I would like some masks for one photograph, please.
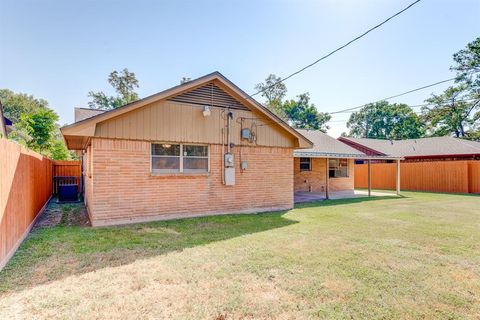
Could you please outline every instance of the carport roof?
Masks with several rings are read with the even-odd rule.
[[[398,160],[403,158],[396,156],[370,156],[322,132],[318,130],[313,130],[297,129],[300,133],[314,143],[313,147],[309,149],[295,150],[294,153],[294,157],[305,157],[328,158],[341,158],[364,159]]]

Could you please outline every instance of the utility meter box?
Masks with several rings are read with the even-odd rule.
[[[225,168],[233,168],[234,166],[234,155],[231,153],[225,153],[224,158]]]
[[[225,185],[235,185],[235,174],[234,159],[234,155],[231,153],[226,153],[224,156],[224,167],[225,165],[224,171],[224,175]]]
[[[235,185],[235,168],[231,167],[232,168],[225,168],[225,185],[230,186]]]

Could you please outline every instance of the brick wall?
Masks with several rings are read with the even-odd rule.
[[[294,158],[294,188],[295,192],[300,191],[309,191],[311,185],[311,192],[325,192],[326,182],[326,159],[318,158],[311,158],[311,171],[300,171],[300,158]],[[354,160],[349,160],[349,177],[345,178],[329,178],[329,191],[353,191],[354,187]]]
[[[87,192],[87,201],[93,225],[106,225],[212,214],[257,212],[275,210],[289,209],[293,207],[293,150],[288,148],[250,147],[235,147],[233,151],[236,163],[236,186],[226,186],[222,185],[222,145],[210,145],[210,173],[197,175],[153,175],[150,171],[150,143],[145,141],[114,140],[94,138],[92,142],[92,185],[91,192]],[[239,168],[240,158],[248,161],[248,169],[241,173]]]

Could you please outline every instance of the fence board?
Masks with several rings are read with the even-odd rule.
[[[0,269],[3,267],[21,242],[28,233],[33,222],[50,197],[52,192],[52,161],[38,154],[5,139],[0,139]]]
[[[53,190],[53,194],[58,194],[58,186],[60,181],[74,177],[74,179],[78,186],[78,192],[81,192],[82,188],[81,183],[81,161],[74,161],[58,160],[54,160],[53,163],[53,173],[54,181]]]
[[[469,177],[469,193],[473,193],[480,194],[480,161],[473,162],[473,161],[468,163]]]
[[[401,162],[401,189],[405,190],[459,193],[480,193],[480,161],[434,161],[430,162]],[[372,188],[383,189],[395,189],[396,167],[396,163],[377,163],[372,165]],[[368,188],[368,175],[367,164],[355,165],[355,188]]]

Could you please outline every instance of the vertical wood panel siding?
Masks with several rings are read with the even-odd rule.
[[[155,141],[182,142],[217,144],[222,144],[222,129],[226,131],[226,115],[227,109],[221,108],[211,108],[211,114],[208,118],[203,116],[203,106],[169,101],[160,101],[122,115],[97,124],[95,137],[123,139]],[[294,138],[273,121],[251,111],[243,110],[232,110],[234,117],[232,123],[232,142],[238,145],[255,145],[240,139],[241,126],[252,128],[257,132],[257,146],[269,146],[290,148],[295,146]],[[242,117],[247,119],[241,120]]]
[[[52,192],[52,162],[48,159],[36,153],[4,139],[0,139],[0,251],[0,270],[27,234],[32,223],[46,203],[50,197]]]
[[[422,191],[460,193],[480,193],[480,161],[434,161],[430,162],[401,162],[401,189],[405,190]],[[396,163],[379,163],[377,164],[372,164],[372,187],[380,189],[395,189]],[[355,165],[355,188],[366,188],[368,184],[367,164]]]

